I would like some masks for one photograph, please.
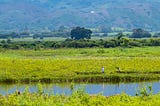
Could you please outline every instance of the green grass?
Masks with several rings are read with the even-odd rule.
[[[27,58],[31,57],[31,58],[35,57],[40,58],[65,58],[63,57],[69,58],[74,57],[72,58],[95,57],[99,57],[97,58],[106,57],[159,57],[160,55],[160,47],[136,47],[134,48],[90,48],[74,49],[75,48],[67,49],[69,48],[58,49],[36,50],[38,51],[32,50],[1,50],[0,55],[1,58],[8,57],[12,58],[13,57]]]
[[[82,49],[64,49],[42,50],[38,51],[30,50],[11,50],[1,51],[0,56],[0,82],[17,82],[40,81],[38,80],[49,82],[55,81],[56,82],[60,82],[73,81],[77,82],[88,81],[92,82],[111,81],[134,81],[151,80],[160,79],[160,51],[160,47],[146,47],[142,48],[114,48],[104,49],[98,48],[88,49],[90,48]],[[104,74],[101,73],[102,65],[106,69]],[[118,66],[120,69],[120,73],[117,69]]]

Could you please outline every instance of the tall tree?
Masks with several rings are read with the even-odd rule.
[[[90,39],[91,37],[92,31],[91,30],[79,27],[77,27],[71,30],[71,38],[77,40],[87,38],[85,39]]]

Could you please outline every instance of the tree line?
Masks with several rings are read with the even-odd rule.
[[[151,46],[160,46],[160,38],[144,39],[138,39],[126,38],[121,35],[120,35],[117,37],[112,39],[102,40],[104,39],[95,40],[83,39],[77,40],[71,39],[67,39],[64,41],[31,41],[20,41],[14,42],[11,40],[10,39],[6,40],[2,40],[0,43],[0,49],[32,49],[36,50],[43,49],[48,49],[65,48],[93,48],[97,47],[104,48],[124,47],[131,48],[129,47],[134,47]]]
[[[99,47],[103,48],[118,47],[132,47],[151,46],[160,46],[160,38],[148,38],[152,35],[149,32],[139,28],[138,29],[134,29],[132,34],[128,37],[125,34],[121,33],[116,34],[112,39],[102,40],[104,39],[96,40],[90,40],[91,38],[92,31],[89,29],[88,29],[81,27],[75,27],[77,28],[73,28],[70,33],[70,38],[68,38],[64,41],[42,41],[44,40],[36,41],[21,41],[13,42],[11,39],[3,40],[0,42],[0,48],[3,49],[33,49],[37,50],[43,48],[43,49],[52,48],[86,48]],[[136,38],[146,38],[148,39],[134,39]],[[12,34],[15,35],[15,33]]]
[[[19,32],[21,33],[13,32],[0,32],[0,38],[2,39],[6,39],[23,38],[32,37],[34,39],[44,39],[46,37],[60,37],[71,38],[76,40],[83,39],[89,39],[93,36],[102,37],[102,36],[107,37],[109,32],[110,34],[112,31],[112,29],[110,28],[106,28],[104,27],[100,28],[99,33],[93,33],[93,31],[92,30],[81,27],[76,27],[69,30],[65,30],[64,28],[60,28],[59,30],[51,32],[37,32],[33,34],[28,32]],[[141,28],[135,28],[137,29],[133,29],[131,34],[127,34],[126,37],[133,38],[149,38],[153,37],[155,38],[160,37],[160,32],[154,33],[153,35],[148,31],[145,30]],[[114,34],[112,37],[116,36],[118,34]],[[99,34],[102,33],[102,35]]]

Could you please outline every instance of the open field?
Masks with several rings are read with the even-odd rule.
[[[30,42],[37,41],[64,41],[64,40],[68,38],[66,37],[45,37],[42,39],[33,39],[33,37],[28,37],[24,38],[18,38],[10,39],[14,42],[27,41],[32,41]],[[97,37],[95,36],[90,39],[95,40],[104,39],[105,40],[106,39],[110,39],[114,37],[98,37],[100,36]],[[4,40],[8,40],[6,39],[0,39],[0,41]]]
[[[159,51],[160,53],[160,47],[146,47],[142,48],[118,48],[102,49],[98,48],[90,49],[65,49],[43,50],[38,51],[30,50],[11,50],[1,51],[0,56],[0,82],[17,82],[40,81],[38,80],[49,82],[56,81],[54,82],[59,82],[74,81],[78,82],[85,81],[95,82],[108,81],[132,81],[153,80],[160,79],[160,56]],[[101,69],[104,65],[105,71],[104,75],[101,73]]]
[[[40,40],[49,41],[63,41],[67,38],[59,37],[46,37],[43,39],[33,39],[33,37],[27,37],[25,38],[18,38],[10,39],[14,42],[27,41],[42,41]],[[0,39],[0,41],[5,40],[7,39]]]
[[[114,57],[149,57],[160,57],[160,47],[158,46],[156,47],[143,47],[125,48],[120,48],[122,47],[116,48],[75,48],[77,49],[73,48],[53,49],[49,49],[33,50],[27,50],[23,49],[19,50],[6,50],[4,49],[0,50],[0,58],[35,58],[40,58],[38,59],[47,58],[54,58],[52,59],[61,58],[81,58],[93,58],[98,57],[96,58]]]

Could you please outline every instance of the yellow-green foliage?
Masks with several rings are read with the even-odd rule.
[[[85,72],[91,73],[94,72],[101,72],[101,67],[104,66],[105,70],[105,71],[107,74],[111,74],[116,73],[117,70],[116,67],[120,67],[120,70],[123,72],[136,72],[141,73],[160,72],[160,58],[156,57],[148,58],[143,57],[139,58],[128,58],[124,57],[122,58],[94,58],[86,59],[82,58],[76,59],[19,59],[1,58],[0,61],[0,77],[14,78],[18,79],[16,78],[30,77],[28,78],[35,77],[50,77],[67,76],[65,77],[75,76],[77,71],[78,72],[82,73]]]
[[[82,91],[77,91],[73,92],[73,94],[69,96],[59,95],[50,95],[39,93],[33,93],[31,94],[26,91],[24,93],[20,94],[16,93],[6,96],[0,96],[0,106],[159,106],[160,104],[160,94],[147,96],[143,97],[143,98],[139,96],[135,97],[129,96],[125,94],[123,94],[107,97],[100,95],[89,95],[85,93]]]
[[[64,77],[68,78],[82,75],[86,75],[85,73],[92,75],[96,73],[101,73],[101,71],[102,65],[105,69],[105,75],[110,75],[117,74],[117,70],[118,71],[116,67],[119,67],[121,72],[132,73],[136,73],[140,74],[145,73],[145,74],[152,73],[159,73],[160,71],[160,58],[157,53],[156,49],[159,50],[157,46],[152,48],[144,48],[146,52],[142,52],[141,48],[119,49],[120,48],[112,49],[107,49],[103,50],[97,49],[64,49],[52,50],[30,51],[23,50],[19,51],[4,51],[0,53],[0,79],[21,79],[30,78],[28,79],[37,78],[49,78]],[[132,55],[133,50],[141,52],[140,53],[138,56],[133,57]],[[147,56],[143,57],[140,54],[147,54]],[[117,53],[122,54],[118,57],[117,58]],[[96,52],[98,51],[102,51],[104,52]],[[124,54],[126,53],[124,52],[128,53],[130,54]],[[116,52],[114,55],[114,51]],[[111,53],[113,54],[108,54]],[[108,55],[110,56],[105,56]]]

